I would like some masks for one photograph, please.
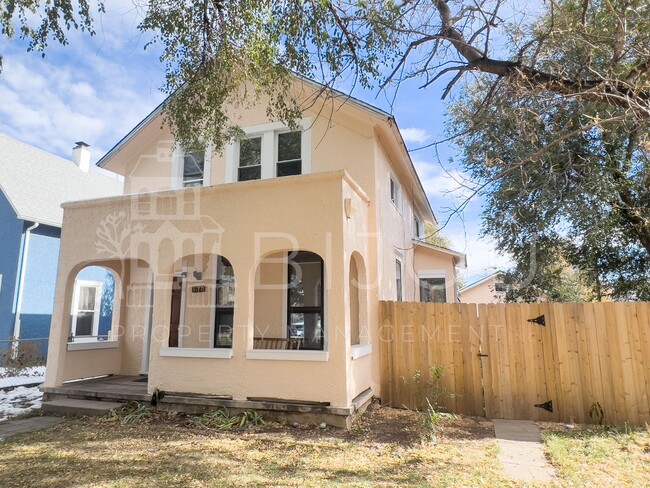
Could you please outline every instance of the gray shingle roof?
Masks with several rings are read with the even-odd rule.
[[[36,222],[61,228],[63,213],[61,204],[65,202],[91,199],[119,195],[123,193],[123,183],[116,179],[92,172],[87,173],[79,169],[74,163],[1,134],[0,135],[0,188],[13,207],[19,219]]]

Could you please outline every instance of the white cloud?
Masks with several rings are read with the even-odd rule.
[[[418,128],[405,128],[400,130],[403,138],[406,143],[425,143],[431,137],[429,133],[424,129]]]
[[[451,206],[452,200],[460,202],[472,195],[472,191],[473,185],[466,174],[455,168],[447,169],[436,163],[431,162],[418,159],[414,159],[413,163],[419,176],[425,191],[430,199],[435,199],[442,198],[447,200],[448,206]]]
[[[498,270],[506,269],[512,266],[512,261],[509,256],[500,254],[496,250],[494,242],[490,239],[485,237],[480,237],[477,230],[465,235],[456,233],[450,234],[450,238],[454,244],[456,250],[467,254],[467,269],[460,273],[466,282],[474,281],[492,273]]]
[[[163,78],[163,70],[154,52],[144,54],[141,46],[134,48],[130,43],[130,24],[117,27],[118,23],[111,23],[112,34],[119,37],[119,28],[124,29],[124,45],[107,47],[106,39],[91,39],[85,34],[74,32],[70,33],[70,44],[64,47],[53,45],[45,59],[26,52],[19,44],[0,42],[0,51],[4,55],[3,70],[0,76],[0,132],[68,159],[75,141],[83,140],[91,145],[92,160],[96,161],[165,98],[157,89]]]

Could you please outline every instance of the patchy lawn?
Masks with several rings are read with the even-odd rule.
[[[561,424],[541,423],[542,435],[545,442],[545,453],[556,467],[563,484],[573,486],[648,486],[650,482],[650,428],[609,428],[579,425],[574,429],[567,429]]]
[[[413,412],[378,407],[364,416],[350,432],[306,426],[294,428],[278,424],[269,424],[249,430],[226,432],[201,428],[189,416],[161,414],[138,423],[124,425],[119,422],[108,422],[98,419],[76,419],[48,430],[9,438],[1,447],[0,478],[3,487],[47,486],[52,487],[85,486],[115,487],[144,486],[313,486],[333,485],[356,486],[483,486],[508,485],[497,458],[498,447],[493,437],[492,424],[486,419],[460,417],[443,420],[437,444],[424,441],[418,418]]]

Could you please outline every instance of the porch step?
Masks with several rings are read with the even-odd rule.
[[[121,408],[125,403],[76,399],[69,399],[55,399],[47,401],[42,404],[42,409],[48,411],[71,415],[98,416],[102,416],[110,410],[116,408]]]

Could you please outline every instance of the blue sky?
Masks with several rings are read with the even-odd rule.
[[[0,74],[0,132],[37,147],[69,159],[74,142],[82,140],[92,145],[92,161],[97,160],[165,98],[159,89],[164,79],[164,68],[159,62],[156,48],[143,50],[147,41],[137,29],[139,15],[131,0],[119,0],[107,3],[105,14],[96,17],[96,37],[71,31],[69,46],[50,45],[44,59],[37,53],[27,53],[25,43],[0,37],[0,52],[3,56],[4,71]],[[395,115],[408,147],[416,148],[444,138],[444,104],[440,99],[446,81],[442,80],[424,90],[418,89],[417,83],[406,83],[399,90],[392,109],[386,95],[357,91],[356,96]],[[412,152],[411,156],[439,221],[446,222],[452,209],[462,200],[457,181],[463,177],[457,166],[447,160],[455,155],[454,147],[445,145],[432,148]],[[450,237],[456,249],[468,254],[468,269],[464,274],[465,281],[470,282],[507,264],[507,258],[496,254],[491,243],[479,235],[482,202],[477,199],[472,201],[461,216],[452,216],[443,232]]]

